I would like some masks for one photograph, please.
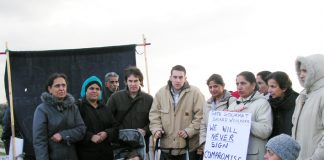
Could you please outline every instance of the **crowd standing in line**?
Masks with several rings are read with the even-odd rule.
[[[253,73],[248,71],[244,71],[237,75],[236,80],[237,89],[240,93],[240,97],[237,102],[230,105],[228,109],[229,111],[242,112],[246,112],[251,113],[251,133],[249,139],[248,149],[247,154],[247,160],[258,160],[262,159],[265,153],[265,149],[264,147],[272,131],[272,125],[273,121],[272,118],[272,114],[270,105],[264,96],[258,92],[258,88],[255,77]]]
[[[185,159],[185,149],[171,149],[174,148],[185,148],[186,144],[186,138],[189,138],[189,156],[191,160],[199,159],[196,151],[199,145],[199,138],[200,122],[202,118],[203,108],[205,102],[204,96],[197,87],[188,84],[186,74],[186,70],[182,65],[177,65],[172,67],[169,79],[166,86],[164,86],[156,93],[149,116],[150,120],[150,129],[155,138],[161,138],[161,148],[170,148],[171,150],[162,150],[160,160],[177,159]]]
[[[82,100],[77,102],[67,91],[67,78],[64,74],[56,73],[50,75],[46,84],[45,91],[41,95],[42,104],[38,105],[34,114],[33,125],[33,143],[36,159],[49,159],[53,160],[60,159],[100,159],[111,159],[113,155],[110,144],[113,139],[117,139],[118,129],[136,129],[144,136],[148,147],[149,136],[153,133],[154,138],[161,138],[161,148],[184,148],[186,143],[185,139],[189,139],[190,160],[198,159],[197,148],[201,155],[203,151],[203,145],[206,140],[206,127],[208,123],[208,114],[210,110],[223,110],[233,112],[247,112],[252,113],[252,119],[247,156],[247,160],[262,159],[295,159],[302,160],[306,159],[319,160],[324,159],[324,111],[324,55],[318,54],[305,57],[297,57],[295,64],[299,81],[304,90],[298,95],[292,88],[291,80],[285,72],[278,71],[271,73],[267,71],[259,72],[256,76],[248,71],[242,72],[236,76],[237,94],[237,99],[231,95],[229,91],[225,90],[225,84],[221,76],[217,74],[211,75],[207,81],[211,97],[205,102],[204,96],[197,87],[190,85],[187,80],[185,67],[179,65],[173,66],[167,85],[162,87],[154,97],[140,90],[143,85],[143,75],[137,67],[129,67],[125,69],[125,82],[127,86],[124,90],[117,91],[119,84],[118,80],[119,76],[113,72],[108,73],[105,78],[105,87],[108,81],[114,89],[104,93],[104,87],[99,79],[93,75],[84,81],[81,91]],[[161,159],[182,159],[186,156],[184,150],[162,150]],[[140,158],[137,153],[131,152],[128,158]],[[102,100],[105,96],[110,101]]]
[[[45,87],[45,91],[41,95],[42,104],[38,105],[34,113],[33,126],[33,143],[35,154],[37,160],[77,160],[76,142],[82,140],[85,134],[86,128],[74,99],[73,96],[67,93],[67,79],[66,75],[58,73],[54,73],[49,77]]]
[[[299,155],[298,160],[304,160],[308,159],[317,160],[324,160],[324,94],[324,55],[320,54],[316,54],[305,57],[297,57],[295,64],[296,69],[299,81],[301,85],[304,89],[300,93],[296,101],[296,105],[292,120],[293,125],[292,132],[292,136],[301,146],[301,150]]]
[[[87,128],[86,133],[82,141],[79,142],[77,146],[78,156],[80,160],[112,160],[114,157],[111,142],[117,138],[118,133],[117,127],[117,123],[114,119],[109,111],[107,106],[102,103],[102,91],[103,85],[99,78],[95,76],[90,76],[92,77],[87,78],[82,85],[81,92],[81,98],[77,104],[82,118]]]

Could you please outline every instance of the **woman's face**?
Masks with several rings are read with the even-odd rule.
[[[224,86],[221,85],[216,83],[217,82],[211,81],[210,81],[208,85],[209,91],[212,96],[212,97],[217,98],[218,98],[222,96],[223,96],[224,90]]]
[[[254,91],[254,90],[256,86],[256,84],[254,83],[250,83],[250,82],[246,80],[244,76],[241,75],[237,77],[236,80],[237,89],[240,95],[240,97],[245,98],[249,97]]]
[[[268,80],[268,84],[269,88],[268,91],[272,97],[273,98],[283,97],[284,96],[284,92],[287,90],[285,88],[284,90],[279,87],[279,85],[276,80],[272,79],[270,79]]]
[[[265,94],[269,93],[268,92],[268,86],[264,80],[263,82],[263,78],[262,80],[261,76],[258,75],[256,78],[256,82],[257,82],[259,88],[259,92]]]
[[[67,85],[65,79],[61,77],[57,77],[59,78],[54,79],[52,86],[48,86],[48,90],[50,94],[51,94],[55,97],[60,100],[64,100],[65,96],[66,98],[67,92]]]
[[[91,85],[87,88],[86,93],[86,99],[91,102],[96,101],[99,99],[100,93],[100,86],[99,88],[98,84],[95,83]]]

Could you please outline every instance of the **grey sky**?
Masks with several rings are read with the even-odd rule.
[[[213,73],[218,73],[222,75],[229,90],[236,90],[235,83],[235,77],[240,71],[248,70],[256,73],[262,70],[276,71],[280,70],[288,73],[293,81],[293,87],[299,92],[301,88],[298,83],[294,68],[295,57],[317,53],[324,53],[324,20],[324,2],[317,0],[302,1],[298,0],[275,0],[271,1],[259,0],[212,0],[200,1],[186,0],[174,1],[170,0],[160,1],[139,0],[135,1],[127,0],[116,1],[106,0],[57,0],[53,1],[41,0],[20,1],[16,0],[5,0],[0,2],[0,51],[5,51],[5,42],[8,41],[10,50],[41,50],[94,47],[141,43],[143,33],[152,45],[147,48],[150,85],[152,96],[168,79],[171,67],[177,64],[183,64],[186,68],[189,83],[198,86],[203,92],[207,98],[209,94],[205,83],[207,78]],[[137,56],[138,65],[145,74],[144,56]],[[1,55],[0,62],[0,75],[3,75],[5,57]],[[0,102],[4,101],[3,81],[0,87]],[[139,53],[143,49],[138,47]]]

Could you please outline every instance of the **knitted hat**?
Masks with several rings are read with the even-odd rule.
[[[101,90],[100,91],[99,100],[103,99],[102,98],[102,83],[99,78],[95,76],[90,76],[92,77],[87,78],[82,85],[81,92],[80,94],[82,98],[84,98],[86,94],[86,91],[90,85],[95,84],[97,84],[100,88]]]
[[[272,138],[267,142],[266,147],[267,148],[271,150],[282,159],[285,160],[296,160],[299,154],[300,149],[300,145],[294,139],[288,135],[284,134],[281,134]]]

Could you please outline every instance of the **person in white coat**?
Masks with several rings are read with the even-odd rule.
[[[301,150],[299,155],[298,160],[324,160],[324,55],[320,54],[316,54],[305,57],[297,57],[295,64],[298,77],[300,84],[304,88],[299,95],[296,100],[296,105],[292,119],[293,126],[292,131],[292,136],[301,146]]]
[[[240,95],[240,96],[237,102],[230,105],[228,109],[230,111],[251,113],[251,129],[249,139],[249,143],[247,153],[247,160],[258,160],[263,159],[265,152],[265,145],[268,139],[272,132],[272,125],[273,123],[271,107],[266,98],[258,92],[258,88],[254,74],[248,71],[244,71],[237,75],[236,80],[237,89]]]

